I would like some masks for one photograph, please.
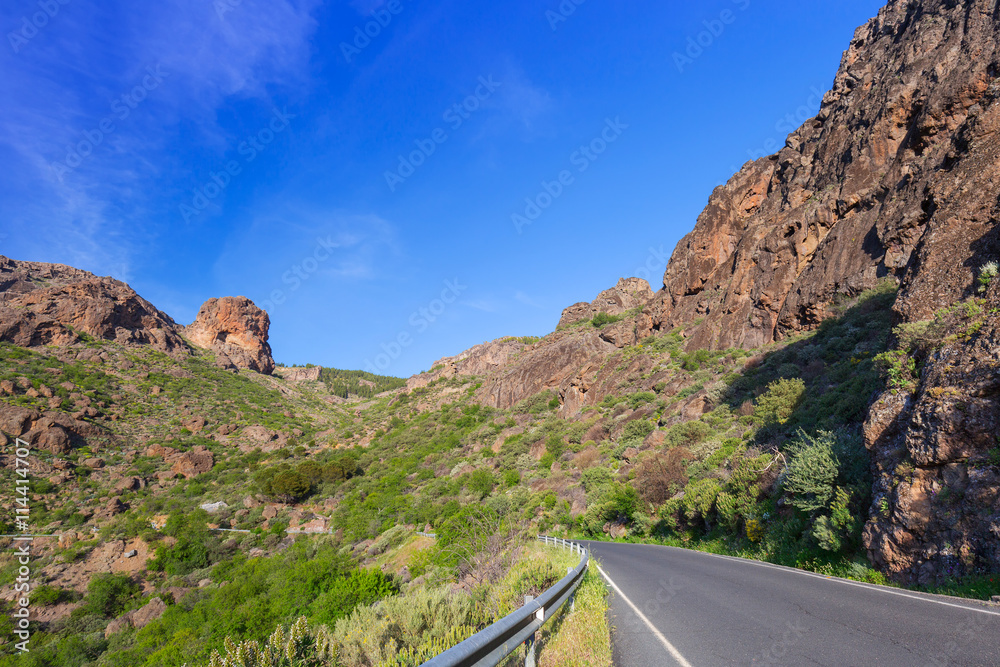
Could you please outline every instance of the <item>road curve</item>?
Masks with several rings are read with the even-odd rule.
[[[939,667],[946,665],[1000,667],[1000,607],[832,578],[760,562],[667,547],[582,541],[596,558],[610,584],[615,666],[619,667],[678,666],[704,667],[741,665]]]

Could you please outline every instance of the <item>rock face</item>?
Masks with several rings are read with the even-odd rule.
[[[1000,128],[1000,23],[996,22],[994,2],[984,0],[891,0],[878,16],[857,30],[818,115],[789,136],[784,150],[749,164],[713,193],[694,230],[679,243],[664,274],[664,287],[647,310],[656,330],[701,323],[688,329],[690,348],[755,347],[819,324],[837,293],[858,293],[886,275],[901,280],[902,292],[896,307],[902,319],[923,319],[936,309],[973,292],[976,269],[1000,252],[996,227]]]
[[[61,265],[18,261],[0,256],[0,339],[27,347],[36,347],[49,344],[64,345],[80,340],[77,331],[102,339],[127,344],[149,345],[166,352],[186,350],[172,319],[134,292],[128,285],[112,278],[100,278],[85,271]]]
[[[319,380],[322,369],[319,365],[309,368],[296,368],[282,367],[277,371],[281,378],[293,383],[315,381]]]
[[[268,342],[269,318],[266,312],[259,308],[248,299],[242,296],[210,299],[203,304],[195,321],[184,329],[185,336],[194,344],[214,351],[223,365],[229,362],[239,368],[249,369],[264,374],[271,374],[275,367]]]
[[[611,315],[621,315],[633,309],[644,306],[653,299],[654,294],[648,282],[639,278],[621,278],[615,287],[601,292],[595,300],[589,303],[583,302],[572,305],[564,310],[557,327],[561,328],[580,321],[592,319],[596,315],[602,312]]]
[[[167,606],[159,597],[154,597],[141,608],[128,612],[124,615],[110,622],[105,630],[105,638],[129,628],[140,629],[144,627],[153,621],[161,617],[166,610]]]
[[[871,561],[902,580],[925,585],[943,577],[979,571],[1000,571],[1000,450],[997,439],[1000,423],[1000,284],[991,289],[979,331],[962,341],[944,345],[929,358],[915,394],[885,393],[872,407],[865,429],[866,446],[873,452],[877,471],[871,515],[864,534]]]

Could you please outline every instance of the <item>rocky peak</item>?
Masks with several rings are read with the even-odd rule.
[[[926,318],[932,311],[972,292],[977,268],[1000,251],[995,225],[1000,172],[995,158],[1000,151],[1000,79],[1000,29],[991,0],[893,0],[855,34],[818,114],[790,135],[780,153],[748,164],[725,185],[716,189],[692,232],[679,243],[665,271],[664,286],[648,310],[660,330],[701,322],[688,331],[690,347],[755,347],[819,325],[838,293],[856,294],[886,276],[896,277],[903,287],[896,309],[902,319]]]
[[[268,341],[269,319],[267,313],[245,297],[210,298],[202,306],[195,321],[184,329],[185,336],[196,345],[213,351],[222,365],[248,369],[264,374],[271,374],[275,367]]]
[[[577,322],[591,319],[596,315],[602,312],[612,316],[621,315],[631,310],[644,306],[653,299],[654,294],[648,282],[641,278],[620,278],[616,286],[600,293],[594,301],[577,303],[565,309],[562,314],[557,329]]]

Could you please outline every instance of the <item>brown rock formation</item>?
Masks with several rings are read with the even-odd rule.
[[[610,315],[621,315],[633,309],[644,306],[652,300],[654,294],[648,282],[639,278],[621,278],[615,286],[600,293],[596,299],[589,303],[583,302],[572,305],[564,310],[561,317],[557,329],[577,322],[591,319],[600,312]]]
[[[122,616],[111,621],[105,629],[105,637],[107,638],[114,634],[130,628],[141,629],[153,621],[161,617],[168,607],[159,597],[154,597],[141,608],[128,612]]]
[[[191,478],[211,470],[214,464],[214,457],[212,453],[201,446],[196,446],[191,451],[181,454],[175,461],[171,469],[171,473],[182,475],[186,478]]]
[[[128,344],[146,344],[167,352],[185,349],[173,320],[135,293],[128,285],[112,278],[100,278],[84,271],[62,265],[17,261],[0,256],[0,339],[27,347],[34,347],[51,344],[64,345],[77,341],[81,332],[97,338]]]
[[[309,368],[297,368],[281,367],[277,369],[277,374],[283,379],[289,382],[296,383],[302,382],[319,381],[322,369],[319,365]]]
[[[269,319],[268,314],[243,296],[210,299],[203,304],[195,321],[184,329],[185,336],[194,344],[215,352],[223,364],[228,360],[237,367],[253,370],[263,374],[271,374],[275,368],[268,341]]]

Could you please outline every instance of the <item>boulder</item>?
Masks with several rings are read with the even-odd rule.
[[[211,470],[214,464],[214,457],[212,453],[200,447],[196,447],[192,450],[181,454],[174,463],[171,470],[174,474],[182,475],[186,478],[191,478]]]
[[[105,631],[105,638],[129,628],[141,629],[161,617],[166,610],[167,606],[159,597],[154,597],[142,607],[127,613],[109,623]]]

